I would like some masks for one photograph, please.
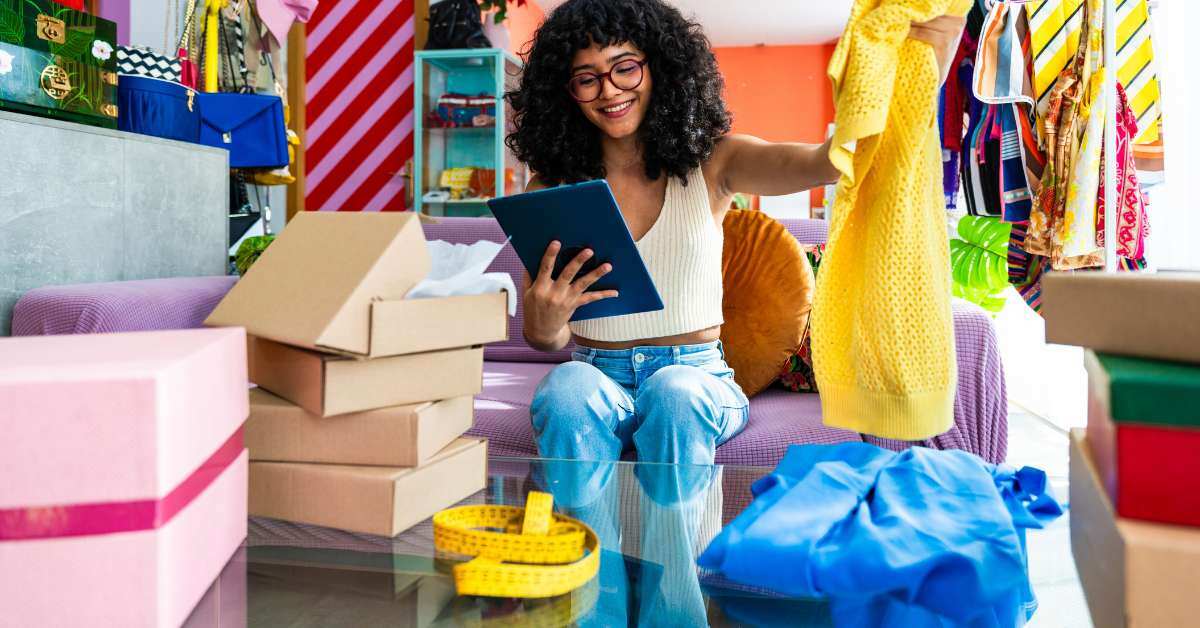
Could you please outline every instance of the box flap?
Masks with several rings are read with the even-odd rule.
[[[252,335],[314,349],[363,355],[370,354],[370,305],[374,299],[402,298],[429,271],[430,259],[418,218],[410,212],[301,212],[290,223],[204,322],[212,326],[243,326]]]
[[[1127,357],[1087,351],[1084,365],[1108,404],[1113,421],[1193,428],[1200,428],[1200,404],[1195,402],[1200,396],[1200,366]]]

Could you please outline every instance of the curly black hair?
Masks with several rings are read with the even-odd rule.
[[[686,185],[686,175],[710,157],[717,141],[730,130],[731,117],[723,99],[724,84],[709,43],[700,26],[661,0],[569,0],[551,13],[535,35],[518,88],[505,94],[513,112],[514,131],[505,138],[508,146],[547,186],[604,178],[600,130],[587,120],[565,88],[571,76],[571,63],[576,52],[597,43],[604,46],[629,42],[645,53],[653,80],[649,107],[638,132],[647,176],[654,181],[662,174],[679,177]]]

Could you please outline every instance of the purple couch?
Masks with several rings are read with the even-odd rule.
[[[14,335],[80,333],[197,327],[233,283],[226,276],[48,287],[32,291],[23,297],[12,314]],[[953,429],[920,445],[968,450],[993,463],[1005,460],[1007,439],[1007,402],[1003,373],[993,327],[985,312],[968,304],[956,303],[954,312],[959,378]],[[555,364],[569,359],[569,350],[546,355],[529,348],[522,339],[521,310],[510,322],[510,340],[485,348],[484,390],[476,400],[476,423],[470,433],[490,439],[490,453],[503,456],[528,456],[536,454],[529,418],[529,403],[536,385]],[[717,463],[773,467],[791,443],[833,443],[864,440],[897,450],[911,443],[884,440],[822,425],[819,397],[771,388],[752,399],[750,423],[742,433],[718,449]],[[501,242],[506,238],[491,219],[449,218],[424,226],[427,238],[468,243],[483,239]],[[783,222],[802,244],[823,243],[827,235],[824,221],[796,220]],[[489,270],[509,272],[520,286],[522,267],[512,247],[505,247]]]
[[[935,448],[968,450],[991,462],[1003,462],[1007,452],[1007,399],[1000,356],[991,320],[981,309],[966,303],[955,303],[954,316],[960,387],[955,402],[955,426],[948,432],[921,444]],[[476,423],[471,433],[489,439],[490,452],[503,456],[536,456],[529,414],[529,403],[538,382],[557,364],[570,359],[570,349],[551,354],[536,352],[523,341],[521,306],[510,321],[508,341],[485,348],[484,390],[476,399]],[[717,449],[716,461],[721,464],[774,466],[791,443],[835,443],[864,440],[892,449],[906,448],[910,443],[881,439],[823,425],[819,395],[796,393],[773,387],[753,398],[749,423],[743,432]],[[426,238],[468,243],[480,240],[505,241],[505,236],[493,219],[446,218],[424,226]],[[823,243],[827,237],[827,222],[816,220],[784,220],[785,227],[803,244]],[[513,248],[505,247],[488,271],[511,273],[519,287],[523,268]]]

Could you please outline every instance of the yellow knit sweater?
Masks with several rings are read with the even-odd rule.
[[[834,51],[828,71],[833,83],[836,113],[830,160],[843,173],[837,187],[828,248],[822,261],[812,315],[814,369],[821,391],[824,421],[828,425],[888,438],[915,440],[937,435],[952,427],[956,374],[950,294],[949,259],[937,124],[938,64],[930,45],[907,38],[910,23],[925,21],[944,14],[965,15],[973,0],[855,0],[845,33]]]

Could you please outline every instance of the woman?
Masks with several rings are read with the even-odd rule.
[[[838,174],[828,159],[828,144],[771,143],[745,135],[730,134],[730,117],[722,98],[723,82],[703,30],[662,0],[570,0],[554,11],[536,33],[519,87],[506,95],[514,111],[514,129],[506,142],[535,175],[527,190],[593,179],[606,178],[666,307],[661,311],[568,323],[576,307],[616,295],[613,291],[586,291],[611,268],[606,264],[581,277],[577,273],[593,252],[585,250],[568,263],[556,281],[550,275],[560,248],[556,241],[548,247],[535,281],[526,276],[524,334],[531,346],[546,351],[562,350],[573,339],[578,348],[573,361],[556,367],[539,386],[531,406],[533,427],[542,457],[613,461],[632,446],[642,461],[713,464],[716,446],[737,435],[746,425],[749,403],[724,360],[720,343],[722,222],[735,191],[766,195],[786,195],[835,181]],[[913,26],[909,35],[934,46],[944,80],[964,22],[960,18],[944,17]]]

